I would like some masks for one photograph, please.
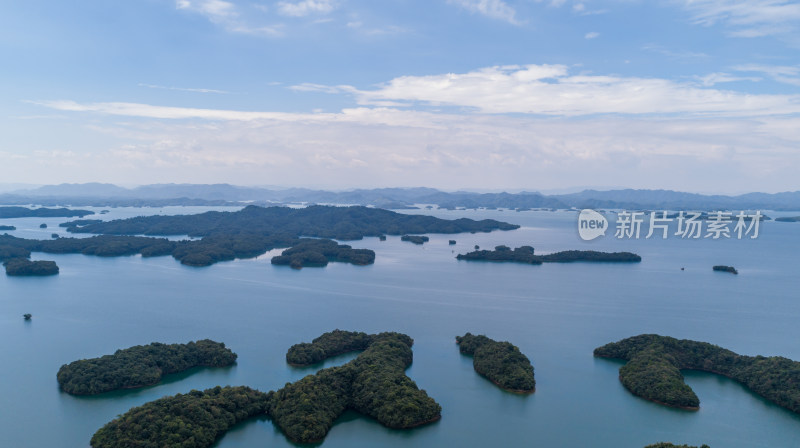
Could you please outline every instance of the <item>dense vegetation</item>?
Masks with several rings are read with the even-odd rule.
[[[795,216],[791,217],[780,217],[775,219],[776,222],[800,222],[800,216]]]
[[[46,261],[42,260],[32,261],[26,258],[14,258],[7,261],[3,262],[7,275],[12,276],[44,276],[57,275],[59,272],[59,268],[54,261]]]
[[[414,244],[421,245],[429,241],[429,237],[425,236],[415,235],[405,235],[401,236],[401,241],[410,242]]]
[[[410,337],[397,333],[384,333],[373,335],[337,331],[322,336],[311,343],[292,347],[286,359],[306,363],[320,361],[319,349],[329,356],[364,347],[364,341],[371,340],[363,353],[345,365],[321,370],[315,375],[310,375],[277,391],[270,404],[269,414],[290,439],[296,442],[309,442],[321,440],[328,432],[336,419],[346,410],[351,409],[375,419],[387,427],[400,429],[415,427],[440,419],[441,407],[412,381],[403,371],[411,364],[413,356],[411,349],[413,341]]]
[[[491,339],[483,335],[474,335],[467,333],[463,336],[457,336],[456,341],[462,354],[473,356],[473,364],[475,371],[484,376],[497,385],[504,389],[515,392],[528,393],[534,392],[535,388],[534,370],[529,360],[517,347],[506,341],[500,342]]]
[[[94,212],[87,210],[73,210],[65,208],[52,208],[54,209],[44,208],[32,209],[25,207],[0,207],[0,219],[11,218],[38,217],[64,217],[68,218],[75,217],[81,217],[94,214]]]
[[[0,225],[0,231],[12,231],[16,230],[16,227],[14,226],[4,225]]]
[[[629,362],[620,369],[620,381],[634,394],[653,401],[672,406],[694,408],[699,407],[699,400],[689,386],[684,383],[680,369],[698,370],[723,375],[739,382],[766,399],[795,412],[800,412],[800,363],[783,357],[744,356],[708,343],[675,339],[670,337],[648,334],[633,337],[595,349],[595,356],[625,359]]]
[[[374,339],[375,335],[368,335],[368,333],[344,331],[339,329],[326,333],[316,338],[310,343],[302,343],[291,346],[286,355],[286,359],[289,364],[300,366],[310,365],[318,363],[330,357],[349,352],[367,349]]]
[[[628,252],[615,252],[581,251],[577,250],[563,251],[545,255],[535,255],[533,246],[523,246],[513,249],[505,245],[495,246],[495,250],[477,250],[464,254],[459,254],[456,258],[460,260],[481,261],[512,262],[537,265],[542,263],[563,262],[641,262],[641,256]]]
[[[122,447],[151,448],[177,447],[182,448],[210,448],[225,432],[238,423],[266,412],[271,393],[265,393],[242,386],[238,387],[218,387],[202,391],[194,390],[188,393],[162,398],[132,409],[108,423],[95,433],[90,443],[93,448],[118,448]]]
[[[519,226],[492,220],[477,221],[469,219],[446,220],[424,215],[407,215],[381,209],[362,207],[311,206],[306,208],[268,207],[249,206],[238,212],[208,212],[196,215],[158,216],[139,217],[68,227],[69,232],[126,235],[187,235],[195,237],[203,237],[216,234],[231,234],[251,233],[261,235],[287,235],[297,238],[302,236],[343,240],[358,240],[366,236],[395,235],[418,233],[438,233],[451,234],[465,232],[488,232],[494,230],[514,230]]]
[[[180,372],[195,367],[221,367],[230,365],[235,362],[237,355],[220,343],[209,340],[202,340],[185,344],[168,344],[154,343],[143,346],[136,346],[97,358],[75,361],[60,368],[57,375],[58,382],[62,389],[70,394],[83,395],[98,394],[115,390],[141,387],[158,383],[163,375]]]
[[[738,272],[734,267],[730,266],[721,265],[712,266],[714,271],[726,272],[734,274],[738,274]]]
[[[140,254],[145,257],[171,255],[185,265],[198,267],[235,259],[255,257],[275,248],[291,248],[275,258],[272,263],[288,265],[297,268],[304,266],[324,266],[330,261],[365,265],[373,263],[375,255],[373,251],[338,244],[326,238],[350,239],[408,232],[454,233],[514,229],[518,226],[491,220],[476,221],[465,219],[449,221],[427,216],[404,215],[384,210],[362,207],[334,207],[314,206],[303,209],[249,206],[238,212],[211,212],[195,215],[140,217],[106,222],[98,220],[83,219],[61,224],[73,233],[101,233],[91,238],[59,238],[49,241],[16,238],[8,235],[0,235],[0,252],[7,248],[28,251],[22,258],[29,258],[30,252],[63,253],[78,253],[101,256],[119,256]],[[177,235],[183,234],[203,238],[199,240],[174,241],[138,235]],[[303,235],[322,239],[301,238]]]
[[[375,257],[375,252],[368,249],[353,249],[348,245],[341,245],[334,241],[326,239],[303,239],[289,249],[283,251],[281,255],[272,258],[271,263],[277,265],[288,265],[296,269],[304,267],[322,267],[327,265],[329,261],[351,263],[357,265],[366,265],[374,263]]]

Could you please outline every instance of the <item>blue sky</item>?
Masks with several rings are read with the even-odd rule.
[[[799,190],[796,173],[800,167],[800,2],[780,0],[414,0],[241,0],[144,0],[71,2],[30,0],[0,4],[0,115],[0,182],[55,183],[101,181],[128,185],[162,182],[225,183],[336,188],[399,186],[427,186],[445,188],[548,190],[576,186],[617,186],[725,193]]]

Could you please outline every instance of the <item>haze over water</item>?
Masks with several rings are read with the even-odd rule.
[[[159,397],[222,385],[247,385],[268,392],[316,371],[319,367],[296,369],[284,362],[287,348],[336,328],[368,332],[399,331],[414,337],[414,362],[406,373],[443,406],[441,422],[409,431],[390,430],[352,412],[338,422],[321,445],[328,447],[485,447],[489,446],[640,447],[660,440],[723,448],[800,446],[800,417],[754,395],[733,381],[710,374],[683,372],[702,403],[698,413],[671,409],[637,398],[624,389],[617,378],[621,363],[592,357],[594,347],[646,332],[710,342],[746,355],[779,355],[800,361],[800,334],[796,251],[800,244],[800,224],[765,222],[756,240],[617,240],[608,236],[588,244],[577,237],[575,212],[417,211],[445,218],[492,218],[522,225],[520,230],[484,234],[430,235],[431,241],[420,247],[391,236],[383,243],[371,237],[347,244],[376,250],[376,264],[364,267],[332,263],[328,267],[294,270],[269,264],[276,250],[255,259],[221,263],[205,268],[186,268],[170,257],[143,259],[139,256],[111,258],[34,253],[34,259],[56,260],[62,272],[53,278],[0,278],[0,380],[0,447],[86,447],[93,433],[117,415]],[[196,370],[170,377],[158,386],[91,397],[74,397],[59,391],[55,373],[63,363],[112,353],[121,348],[153,342],[177,343],[205,338],[224,342],[240,356],[234,368]],[[468,331],[515,343],[533,361],[538,386],[533,396],[505,393],[472,371],[471,359],[460,355],[453,338]],[[538,253],[577,249],[636,252],[643,257],[641,264],[546,264],[541,266],[460,262],[454,256],[471,250],[476,243],[482,247],[533,245]],[[217,448],[293,447],[269,420],[250,420],[222,438]],[[19,228],[13,235],[49,237],[65,219],[32,218],[2,221]],[[156,213],[160,209],[114,209],[102,219]],[[711,271],[716,263],[736,266],[739,276]],[[196,213],[208,208],[172,208],[166,213]],[[326,362],[326,366],[344,363],[355,355],[346,355]],[[23,313],[33,313],[32,322],[22,321]]]

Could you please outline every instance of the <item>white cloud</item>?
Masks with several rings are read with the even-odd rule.
[[[294,17],[303,17],[314,14],[326,14],[331,12],[335,9],[336,5],[333,0],[302,0],[294,2],[282,1],[277,4],[278,12],[283,15]]]
[[[600,33],[598,32],[590,32],[584,35],[585,39],[589,40],[594,39],[600,36]]]
[[[754,82],[758,82],[762,80],[762,78],[756,77],[751,77],[735,76],[727,73],[721,72],[713,73],[698,78],[702,85],[709,87],[717,84],[724,83],[747,81]]]
[[[100,163],[120,181],[140,183],[161,180],[160,172],[177,182],[220,181],[263,184],[265,179],[276,184],[308,186],[309,180],[331,187],[417,186],[464,187],[464,179],[480,178],[484,188],[526,188],[571,186],[583,181],[603,186],[610,177],[633,187],[707,189],[707,173],[723,170],[730,175],[715,180],[715,190],[777,190],[789,188],[794,168],[800,164],[800,117],[780,117],[703,119],[608,116],[580,120],[523,116],[464,115],[377,108],[347,109],[337,113],[312,114],[224,111],[119,103],[86,104],[66,101],[43,104],[64,111],[79,111],[144,118],[139,120],[112,120],[92,128],[120,141],[113,149],[81,163],[88,167]],[[74,149],[77,158],[86,155]],[[98,117],[86,117],[95,124]]]
[[[282,25],[273,25],[267,26],[263,25],[255,26],[250,24],[243,20],[235,4],[221,0],[176,0],[176,8],[205,16],[211,22],[221,27],[229,32],[257,36],[274,37],[283,36]]]
[[[361,90],[348,86],[331,87],[302,85],[294,88],[312,90],[354,94],[360,105],[400,105],[455,106],[492,114],[517,113],[559,116],[575,116],[601,114],[667,114],[729,116],[757,116],[800,113],[800,95],[781,95],[753,94],[699,87],[692,83],[681,83],[665,79],[573,74],[564,65],[527,65],[523,66],[494,66],[466,73],[423,76],[406,76],[393,79],[373,90]]]
[[[757,37],[771,35],[784,34],[796,30],[800,19],[800,3],[790,0],[677,0],[684,8],[692,14],[692,21],[697,24],[707,26],[722,24],[732,28],[731,35],[737,37]]]
[[[197,93],[206,93],[225,94],[229,94],[230,92],[215,89],[195,88],[186,88],[166,86],[156,85],[143,83],[139,83],[138,86],[154,89],[158,89],[180,91],[190,92]]]
[[[206,16],[213,22],[217,23],[225,21],[238,16],[235,5],[232,3],[221,0],[177,0],[176,5],[177,9],[192,11]]]
[[[490,18],[505,21],[515,25],[521,23],[516,20],[516,10],[502,0],[446,0],[450,3],[461,7],[473,13],[478,13]]]
[[[772,78],[774,80],[781,83],[788,84],[796,86],[800,86],[800,66],[775,66],[755,64],[747,64],[734,67],[734,70],[742,72],[752,72],[761,73]]]

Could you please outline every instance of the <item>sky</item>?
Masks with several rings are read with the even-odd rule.
[[[107,182],[130,186],[153,183],[222,183],[334,189],[425,186],[444,189],[549,190],[578,186],[648,188],[713,193],[797,191],[800,166],[800,1],[778,0],[323,0],[28,0],[0,2],[0,182],[41,184]]]

